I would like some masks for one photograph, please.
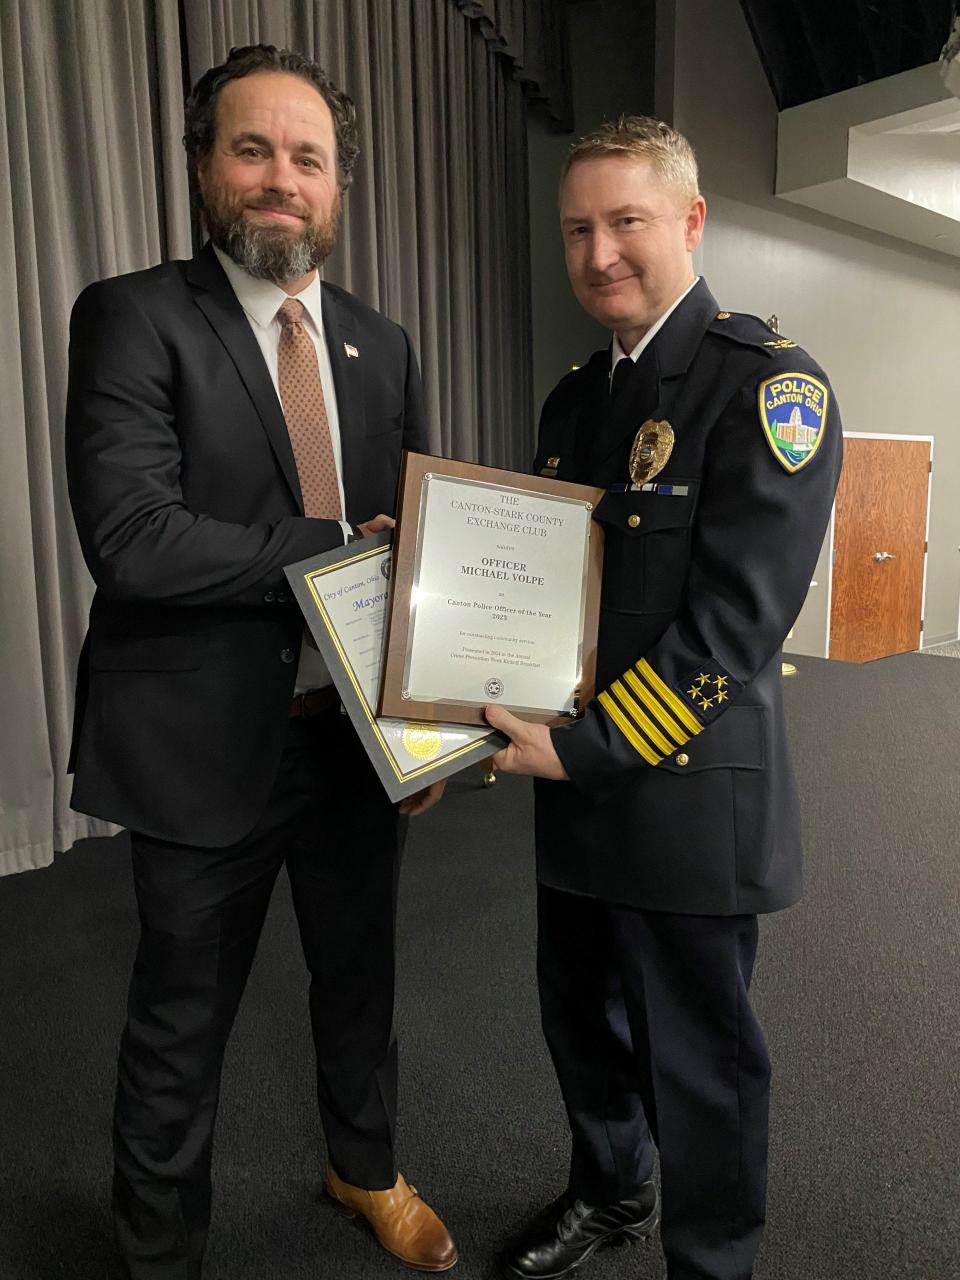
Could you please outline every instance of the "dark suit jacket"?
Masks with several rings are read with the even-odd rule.
[[[794,901],[801,892],[801,853],[797,794],[786,739],[781,692],[781,646],[803,603],[828,523],[841,463],[842,443],[839,413],[823,373],[807,354],[753,317],[722,312],[701,280],[641,356],[622,393],[611,402],[608,389],[609,348],[560,382],[543,407],[536,470],[559,456],[559,478],[612,487],[629,481],[630,446],[645,419],[668,420],[676,434],[673,452],[656,480],[662,491],[608,491],[594,513],[606,532],[597,683],[600,693],[578,724],[552,731],[553,742],[572,782],[537,785],[538,873],[546,885],[643,908],[699,914],[732,914],[776,910]],[[780,459],[761,422],[777,388],[759,395],[767,380],[783,377],[786,406],[771,412],[789,418],[794,385],[808,387],[797,411],[816,427],[807,399],[826,408],[810,460],[792,472]]]
[[[73,755],[75,808],[160,838],[209,846],[231,844],[250,830],[264,806],[284,742],[304,623],[287,587],[282,566],[343,544],[338,522],[305,518],[295,464],[279,400],[248,321],[210,246],[194,258],[94,284],[83,291],[72,313],[66,442],[69,489],[83,553],[97,587],[79,668]],[[337,390],[347,519],[355,524],[394,508],[401,449],[427,447],[419,369],[404,330],[335,286],[323,284],[323,316]]]

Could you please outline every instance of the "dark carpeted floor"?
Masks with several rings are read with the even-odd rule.
[[[960,663],[924,663],[910,656],[859,667],[799,658],[800,676],[786,685],[806,822],[808,895],[800,908],[765,921],[754,993],[768,1032],[775,1069],[769,1223],[757,1280],[956,1280],[960,1275],[960,1087],[960,859],[957,802],[960,786]],[[399,1010],[403,1087],[399,1140],[403,1169],[446,1218],[461,1246],[460,1280],[490,1277],[494,1244],[505,1230],[562,1188],[567,1150],[558,1094],[538,1032],[533,971],[533,909],[530,788],[525,781],[505,778],[485,792],[476,771],[455,781],[441,807],[414,825],[403,876]],[[80,845],[48,869],[0,881],[0,1280],[103,1280],[114,1275],[107,1206],[113,1057],[136,930],[123,838]],[[303,972],[286,885],[281,882],[228,1055],[215,1163],[217,1197],[206,1272],[207,1280],[356,1280],[405,1274],[359,1229],[316,1200],[322,1157],[315,1118]],[[608,1251],[587,1272],[611,1280],[661,1280],[658,1245]]]

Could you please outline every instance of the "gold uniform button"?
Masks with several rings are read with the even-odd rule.
[[[681,753],[676,756],[676,764],[679,766],[686,766],[689,762],[689,756],[685,753]]]
[[[641,517],[636,514],[631,514],[628,519],[628,523],[629,527],[634,528],[638,527],[641,522]]]

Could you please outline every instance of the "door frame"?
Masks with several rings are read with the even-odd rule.
[[[921,604],[921,626],[917,649],[922,648],[926,613],[926,598],[933,468],[935,436],[874,432],[843,431],[842,438],[892,440],[927,443],[929,447],[928,457],[929,463],[925,526],[925,542]],[[832,616],[832,597],[835,527],[835,501],[831,511],[828,534],[826,634],[825,638],[824,657],[829,659]],[[958,634],[960,634],[960,618],[958,618]]]

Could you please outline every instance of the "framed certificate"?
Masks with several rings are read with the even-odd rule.
[[[381,675],[381,663],[391,579],[392,533],[383,533],[288,566],[284,569],[311,633],[330,672],[344,706],[391,800],[397,801],[448,775],[487,758],[507,742],[490,727],[471,728],[458,724],[421,723],[378,716],[376,711]]]
[[[484,704],[497,702],[526,719],[554,725],[579,715],[594,691],[603,533],[591,516],[603,490],[407,452],[401,477],[392,598],[380,710],[381,715],[482,726]]]

